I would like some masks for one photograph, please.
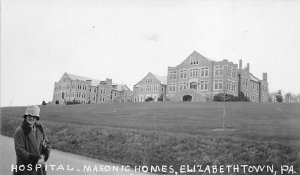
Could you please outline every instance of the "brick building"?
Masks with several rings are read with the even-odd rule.
[[[70,74],[65,72],[58,82],[55,82],[54,88],[53,99],[52,104],[66,104],[67,102],[71,102],[75,101],[83,104],[94,103],[106,103],[127,102],[132,102],[132,92],[126,85],[116,84],[112,83],[112,79],[106,79],[106,81],[102,81],[81,76]]]
[[[204,102],[213,99],[214,96],[219,93],[223,93],[230,94],[234,96],[238,96],[243,92],[245,96],[249,97],[250,100],[254,102],[267,102],[268,92],[267,74],[263,72],[263,80],[260,80],[250,73],[250,66],[248,62],[246,69],[242,67],[242,61],[239,62],[239,66],[225,59],[221,61],[215,61],[205,57],[195,51],[187,57],[182,63],[175,67],[168,67],[167,88],[166,97],[171,101],[200,101]]]
[[[133,93],[133,101],[136,102],[144,102],[148,97],[152,97],[154,101],[158,101],[160,97],[161,98],[164,99],[166,95],[166,89],[167,81],[167,77],[163,76],[159,76],[151,73],[150,71],[144,78],[135,85],[134,84]]]

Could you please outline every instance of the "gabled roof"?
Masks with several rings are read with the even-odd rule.
[[[131,91],[129,87],[128,89],[128,86],[124,84],[117,84],[113,83],[112,86],[115,86],[114,90],[121,91]]]
[[[201,59],[205,59],[209,61],[214,61],[212,59],[205,57],[196,51],[193,51],[188,57],[188,58],[192,57]]]
[[[250,74],[250,80],[254,81],[255,82],[259,82],[260,80],[256,77],[254,75]]]
[[[190,60],[191,58],[195,58],[199,60],[212,61],[213,61],[212,59],[205,57],[196,51],[193,51],[185,60],[178,65],[178,66],[188,64],[190,64]]]
[[[167,77],[165,76],[156,75],[150,72],[145,76],[145,77],[136,84],[135,83],[134,87],[139,87],[140,82],[144,80],[148,75],[149,77],[149,75],[154,77],[156,79],[162,84],[167,85]]]
[[[71,79],[72,80],[88,81],[90,80],[91,81],[91,85],[93,86],[97,86],[100,82],[100,80],[98,80],[94,79],[81,76],[67,73],[64,73],[63,77],[66,77]]]

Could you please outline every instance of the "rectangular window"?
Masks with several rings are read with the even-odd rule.
[[[228,66],[227,71],[227,76],[232,76],[232,68]]]
[[[176,91],[176,87],[174,83],[172,83],[171,85],[170,83],[169,90],[171,92],[175,92]]]
[[[231,90],[231,85],[230,84],[232,83],[228,82],[226,84],[226,88],[227,90]]]
[[[186,90],[187,89],[187,85],[184,81],[184,83],[180,83],[179,86],[179,90],[181,91],[182,90]]]
[[[180,78],[183,79],[187,78],[187,70],[185,68],[184,70],[180,70]]]
[[[175,71],[170,71],[169,74],[169,79],[172,80],[176,80],[176,76],[177,72]]]
[[[244,90],[243,92],[245,97],[248,97],[248,92]]]
[[[150,92],[151,90],[151,86],[146,86],[146,92]]]
[[[198,68],[191,68],[190,71],[190,77],[198,77],[198,70],[199,72]]]
[[[214,80],[214,89],[217,90],[221,90],[223,87],[223,80]]]
[[[236,76],[237,70],[234,68],[232,70],[232,78],[234,78],[235,80]]]
[[[200,90],[208,90],[208,81],[200,81]]]
[[[214,74],[215,76],[219,76],[223,75],[223,66],[215,66],[214,69]]]
[[[209,71],[208,67],[204,67],[200,68],[200,76],[203,77],[208,77],[209,75]]]

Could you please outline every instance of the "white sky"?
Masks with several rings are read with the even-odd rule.
[[[101,80],[112,78],[114,83],[125,83],[131,88],[149,72],[160,75],[167,75],[167,66],[176,66],[195,50],[207,57],[218,61],[227,59],[237,64],[239,59],[243,59],[243,66],[250,62],[250,71],[261,80],[263,72],[267,72],[270,91],[282,90],[285,92],[300,93],[300,1],[234,1],[223,1],[145,0],[106,1],[96,0],[1,0],[1,106],[14,106],[34,104],[41,104],[43,99],[47,102],[52,100],[54,84],[66,72]]]

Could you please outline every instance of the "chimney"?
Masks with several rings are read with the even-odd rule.
[[[240,59],[239,62],[239,69],[242,69],[242,59]]]
[[[250,71],[250,65],[251,64],[247,63],[247,68],[246,68],[249,73]]]
[[[267,83],[267,73],[263,73],[263,81],[266,81]]]

